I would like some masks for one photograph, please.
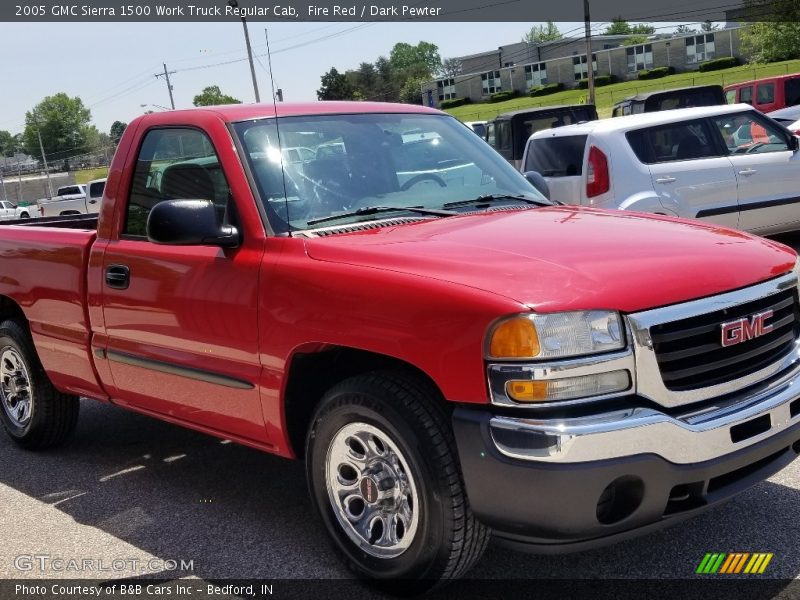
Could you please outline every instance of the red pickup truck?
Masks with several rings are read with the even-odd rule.
[[[106,402],[289,458],[305,458],[312,501],[341,555],[358,574],[380,581],[404,580],[417,589],[463,574],[478,560],[491,535],[515,547],[547,552],[578,550],[617,541],[695,515],[780,470],[800,453],[800,372],[797,256],[782,244],[698,222],[552,203],[459,121],[433,109],[390,104],[316,103],[219,107],[144,115],[127,128],[114,158],[99,215],[48,218],[0,227],[0,416],[9,435],[23,448],[43,448],[64,441],[75,426],[81,396]],[[303,160],[285,161],[280,148],[305,148]]]

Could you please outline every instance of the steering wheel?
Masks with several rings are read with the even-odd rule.
[[[746,149],[745,153],[751,153],[760,148],[763,146],[768,145],[766,142],[755,142],[755,143]]]
[[[443,188],[447,187],[447,183],[439,176],[431,173],[422,173],[424,174],[417,175],[405,182],[399,189],[401,191],[406,191],[420,182],[428,180],[433,181]]]

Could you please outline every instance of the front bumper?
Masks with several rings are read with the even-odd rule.
[[[467,492],[473,511],[481,521],[493,528],[496,536],[515,545],[539,552],[565,552],[603,545],[652,530],[695,514],[733,496],[783,468],[800,453],[800,366],[796,365],[777,377],[699,410],[671,415],[653,408],[634,408],[575,418],[543,419],[501,417],[484,411],[458,407],[454,413],[454,428]]]

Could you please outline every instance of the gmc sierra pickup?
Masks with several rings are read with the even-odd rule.
[[[786,246],[730,229],[673,218],[556,205],[457,120],[433,109],[392,104],[318,103],[219,107],[145,115],[127,127],[113,161],[99,215],[45,218],[0,227],[0,416],[11,438],[24,448],[44,448],[64,441],[76,425],[80,396],[107,402],[285,457],[305,459],[312,502],[340,554],[356,573],[394,587],[400,578],[413,590],[462,575],[478,560],[492,534],[509,545],[543,552],[572,551],[611,543],[698,514],[780,470],[800,453],[800,373],[797,256]],[[313,152],[300,161],[284,161],[280,148],[303,147]]]

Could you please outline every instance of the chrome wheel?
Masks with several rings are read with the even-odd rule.
[[[328,496],[337,520],[350,539],[371,556],[385,559],[397,557],[407,550],[413,541],[419,524],[419,500],[416,486],[407,461],[397,446],[382,430],[365,423],[351,423],[341,428],[333,437],[327,451],[325,474]]]
[[[30,420],[32,412],[32,393],[30,380],[27,368],[21,356],[15,348],[7,346],[0,350],[0,395],[2,399],[3,408],[13,425],[20,428],[24,428]]]

